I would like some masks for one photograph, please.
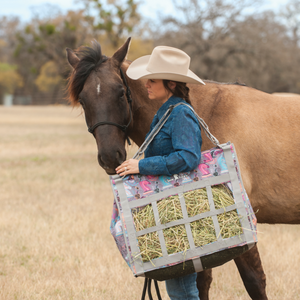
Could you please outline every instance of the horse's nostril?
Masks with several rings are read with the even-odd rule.
[[[97,155],[98,162],[101,167],[108,172],[109,170],[111,174],[113,171],[114,173],[115,168],[119,166],[123,162],[125,157],[122,153],[121,151],[111,151],[110,155],[106,155],[106,153],[102,153],[98,152],[98,157]]]
[[[122,155],[118,150],[116,154],[116,159],[119,164],[123,164],[121,163],[125,160],[122,158]]]
[[[101,167],[102,166],[104,169],[105,164],[102,159],[100,155],[98,155],[98,161]]]

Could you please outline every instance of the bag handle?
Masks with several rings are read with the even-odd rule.
[[[165,124],[171,113],[174,108],[180,105],[184,105],[190,108],[195,115],[199,123],[205,132],[206,135],[214,145],[220,147],[219,141],[210,133],[208,126],[203,119],[199,117],[199,116],[191,106],[185,103],[182,103],[182,102],[175,105],[170,105],[168,109],[157,124],[155,126],[141,146],[138,150],[133,157],[133,159],[139,159],[144,153],[148,146],[163,126]]]
[[[141,300],[145,300],[146,292],[147,290],[148,292],[149,300],[153,300],[152,294],[151,291],[151,283],[152,279],[146,277],[144,281],[144,285],[143,289],[142,296]],[[158,300],[162,300],[160,293],[159,287],[157,281],[155,280],[153,280],[154,282],[156,292],[158,299]]]

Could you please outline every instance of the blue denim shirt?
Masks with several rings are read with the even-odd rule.
[[[144,154],[145,158],[139,161],[139,170],[141,174],[148,175],[166,175],[170,176],[182,172],[187,172],[195,169],[200,162],[202,141],[200,127],[197,119],[193,112],[188,107],[181,105],[173,109],[167,121],[149,145]],[[181,98],[172,96],[161,106],[153,120],[149,131],[146,136],[147,137],[153,128],[158,122],[167,110],[170,105],[174,105],[180,102],[186,102]]]

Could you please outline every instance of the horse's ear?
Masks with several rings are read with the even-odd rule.
[[[127,55],[130,44],[131,38],[130,36],[125,43],[116,51],[112,57],[113,61],[116,63],[117,67],[120,67],[122,63],[125,59]]]
[[[67,57],[68,61],[72,68],[75,68],[78,63],[81,60],[78,57],[71,49],[67,48],[66,47]]]

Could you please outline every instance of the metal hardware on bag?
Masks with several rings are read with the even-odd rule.
[[[169,109],[171,113],[173,109],[174,109],[175,105],[171,105],[170,104]]]

